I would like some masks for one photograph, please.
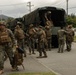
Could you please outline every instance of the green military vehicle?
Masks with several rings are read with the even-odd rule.
[[[57,34],[58,28],[59,30],[61,26],[65,27],[66,26],[66,22],[65,17],[66,17],[65,10],[61,8],[51,7],[42,7],[40,8],[39,8],[30,13],[25,15],[22,17],[24,25],[24,28],[26,28],[25,31],[27,29],[30,24],[36,24],[37,23],[41,25],[41,26],[45,26],[46,19],[45,18],[45,13],[49,11],[52,13],[47,16],[49,20],[50,17],[53,22],[52,33],[52,47],[57,48],[58,46],[58,41]]]

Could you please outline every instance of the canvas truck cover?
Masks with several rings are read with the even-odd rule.
[[[24,21],[24,25],[28,25],[32,23],[40,23],[40,25],[45,26],[44,19],[45,18],[44,15],[47,11],[51,11],[51,16],[50,16],[54,24],[54,26],[58,26],[56,27],[60,26],[58,27],[63,26],[65,26],[66,23],[65,18],[65,10],[61,8],[51,7],[42,7],[40,8],[39,8],[35,10],[30,13],[25,15],[22,17]]]

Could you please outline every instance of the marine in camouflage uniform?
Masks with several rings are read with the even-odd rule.
[[[6,52],[9,58],[10,62],[10,63],[13,69],[14,66],[13,61],[13,48],[11,47],[16,47],[15,39],[13,34],[11,30],[6,28],[5,25],[6,25],[4,21],[1,21],[0,24],[0,74],[4,73],[3,72],[4,66],[4,56]]]
[[[45,14],[45,20],[46,18],[45,26],[49,26],[51,28],[53,26],[53,22],[50,17],[51,17],[51,11],[47,11]]]
[[[36,31],[33,25],[34,24],[30,24],[28,32],[29,38],[29,54],[32,54],[30,53],[35,54],[35,40],[36,38],[35,34],[36,36]]]
[[[44,30],[43,30],[41,26],[39,26],[38,37],[38,46],[39,56],[36,58],[42,58],[42,57],[46,58],[47,57],[47,53],[46,52],[45,47],[47,44],[46,40],[47,42],[46,38],[46,34]],[[42,52],[44,55],[45,56],[42,56]]]
[[[45,24],[45,29],[46,35],[48,46],[49,52],[51,50],[51,46],[52,36],[52,32],[53,22],[50,17],[51,17],[51,11],[47,11],[45,14],[46,23]]]
[[[18,47],[22,48],[24,51],[24,57],[26,57],[26,50],[24,49],[24,45],[25,33],[21,27],[20,28],[21,23],[17,23],[17,24],[14,31],[15,39],[16,37]]]
[[[65,41],[65,36],[66,32],[63,28],[62,26],[61,29],[58,30],[58,42],[59,46],[58,53],[61,53],[59,52],[63,53]]]
[[[72,25],[68,25],[68,28],[65,30],[67,31],[66,38],[66,49],[67,51],[71,51],[72,41],[73,43],[74,37],[74,32],[72,28]]]
[[[53,30],[48,26],[46,24],[45,29],[46,37],[48,46],[49,52],[51,50],[51,46],[52,34],[51,30]]]

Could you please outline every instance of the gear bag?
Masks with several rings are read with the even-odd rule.
[[[21,66],[21,64],[24,70],[23,61],[23,53],[19,52],[17,48],[14,54],[13,62],[16,67],[19,66]]]
[[[20,39],[24,39],[24,31],[21,29],[17,29],[16,28],[15,33],[16,38]]]

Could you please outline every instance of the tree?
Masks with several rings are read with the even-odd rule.
[[[75,14],[70,14],[72,15],[68,15],[68,17],[66,19],[67,24],[72,24],[74,28],[75,26],[76,28],[76,18]]]

